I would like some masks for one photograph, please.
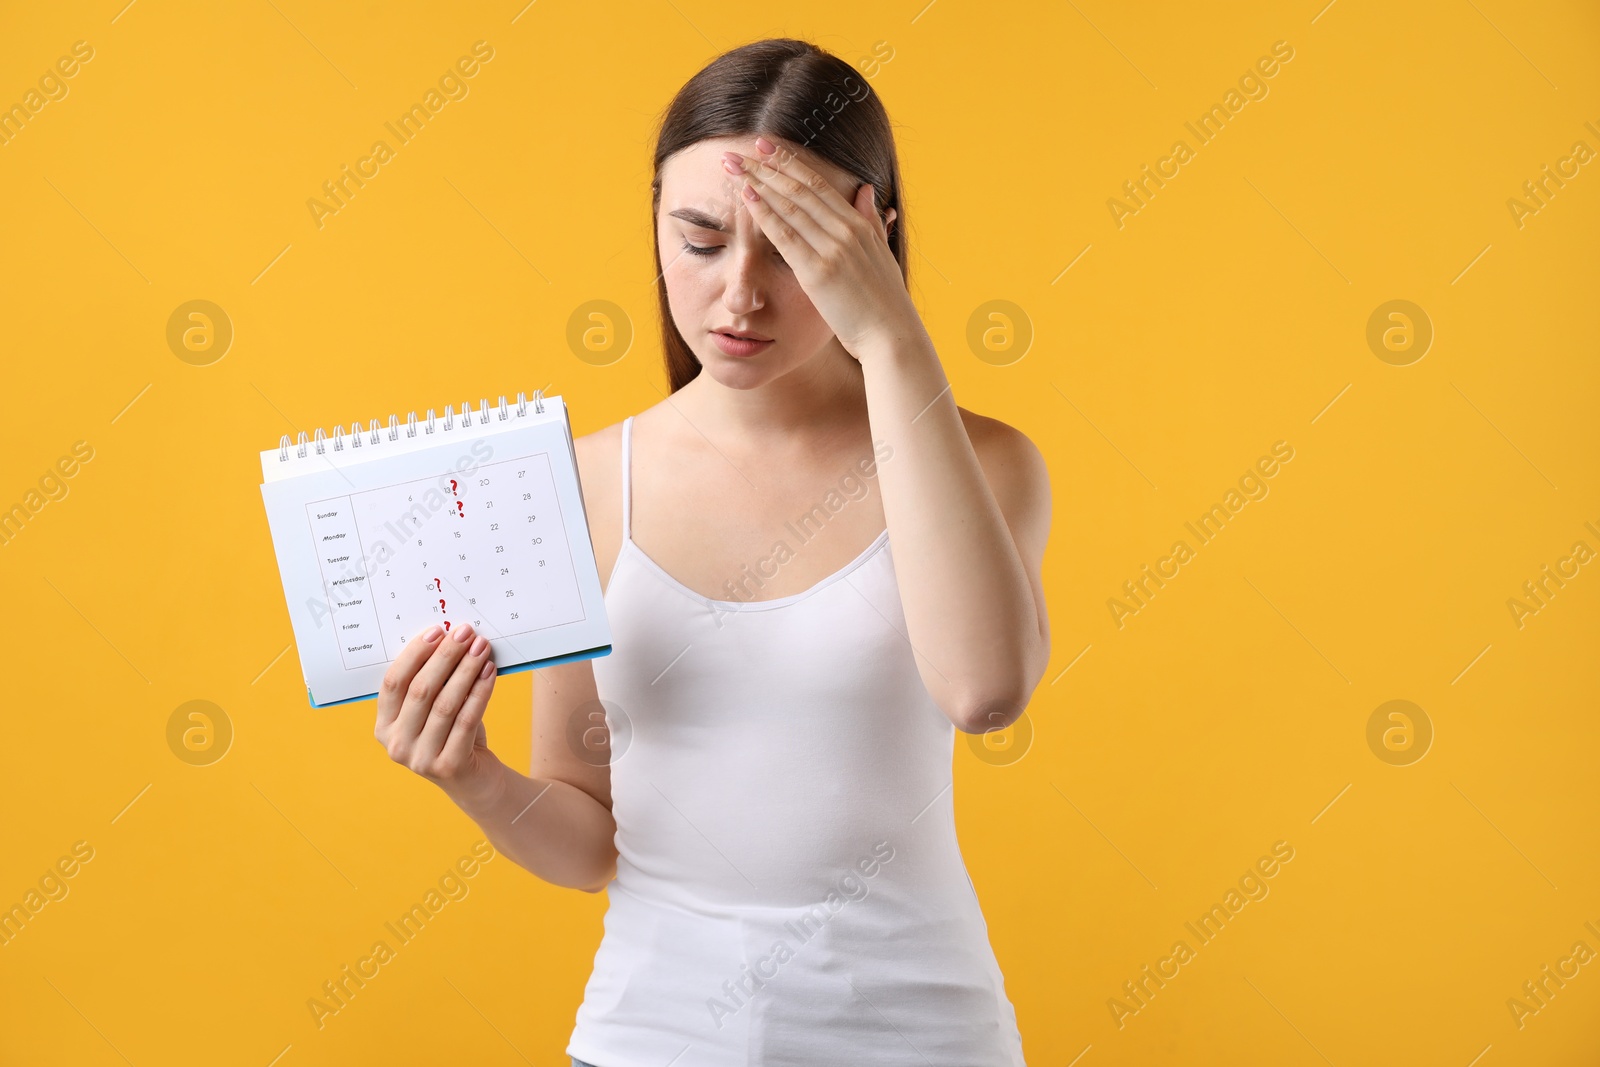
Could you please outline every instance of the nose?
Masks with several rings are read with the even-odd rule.
[[[747,240],[742,240],[728,246],[725,262],[726,273],[723,300],[725,308],[734,316],[748,315],[764,306],[766,283],[760,250]]]

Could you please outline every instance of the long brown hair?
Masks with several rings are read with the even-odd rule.
[[[799,145],[872,186],[880,220],[891,206],[897,211],[887,237],[904,277],[909,281],[906,221],[896,149],[887,111],[866,81],[850,64],[806,41],[786,37],[755,41],[720,55],[691,78],[675,96],[661,120],[654,156],[652,227],[656,254],[658,302],[670,389],[675,393],[700,373],[701,365],[672,320],[656,221],[660,206],[663,166],[676,152],[708,138],[774,136]]]

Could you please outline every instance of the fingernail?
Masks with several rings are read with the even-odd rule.
[[[443,628],[436,623],[426,631],[423,636],[425,643],[432,643],[438,640],[443,633]]]
[[[759,151],[766,155],[775,152],[775,146],[763,137],[758,136],[754,142]]]
[[[463,624],[463,625],[454,630],[454,636],[456,641],[465,643],[471,635],[472,631],[470,625]]]
[[[494,671],[495,667],[492,659],[485,663],[483,668],[479,676],[480,680],[489,678]]]
[[[480,655],[488,645],[487,639],[479,635],[472,645],[469,651],[469,655]]]

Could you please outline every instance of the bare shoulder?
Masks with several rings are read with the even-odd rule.
[[[574,438],[574,448],[579,467],[580,478],[584,481],[586,490],[591,480],[596,483],[607,474],[619,476],[622,432],[622,422],[619,421],[596,431]]]
[[[1044,495],[1048,501],[1049,487],[1048,469],[1041,451],[1025,433],[1002,421],[958,406],[969,439],[997,498],[1003,489]]]
[[[969,438],[994,498],[1025,557],[1036,560],[1043,555],[1049,535],[1053,508],[1048,468],[1042,453],[1027,435],[1002,421],[958,407]]]
[[[592,544],[603,589],[609,584],[609,578],[621,548],[621,473],[622,425],[620,421],[602,429],[574,438],[574,450]]]
[[[607,581],[621,544],[622,500],[622,471],[623,419],[590,433],[574,437],[574,450],[583,491],[585,508],[594,542],[603,586]],[[668,405],[667,400],[635,413],[635,441],[641,422],[652,435],[657,432],[658,413]]]

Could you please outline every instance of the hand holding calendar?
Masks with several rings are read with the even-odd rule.
[[[468,623],[447,632],[437,623],[411,641],[388,668],[379,691],[375,736],[394,760],[439,786],[466,810],[474,810],[494,800],[504,785],[505,766],[488,748],[483,719],[496,677],[487,642]]]
[[[500,674],[610,653],[610,635],[582,498],[566,407],[561,399],[536,393],[531,409],[521,393],[513,410],[502,395],[498,409],[447,408],[441,421],[429,410],[424,424],[412,412],[403,428],[392,414],[387,425],[322,433],[261,453],[264,502],[310,702],[317,707],[374,697],[387,668],[413,639],[436,623],[446,635],[467,624],[485,638]]]

